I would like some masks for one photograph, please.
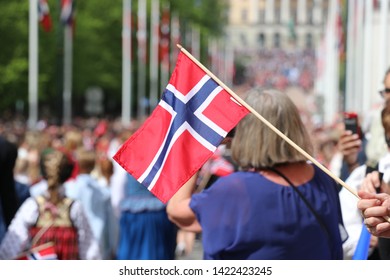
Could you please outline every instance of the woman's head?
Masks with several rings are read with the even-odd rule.
[[[40,164],[43,177],[47,180],[48,186],[49,189],[53,189],[62,184],[70,178],[74,166],[74,162],[63,152],[59,150],[53,149],[46,149],[42,154]]]
[[[307,160],[304,156],[273,131],[253,114],[249,114],[239,122],[236,128],[235,136],[232,143],[232,157],[243,170],[254,168],[260,169],[290,162],[298,162]],[[250,106],[275,127],[304,150],[309,153],[312,153],[313,148],[306,130],[296,107],[289,97],[285,94],[275,90],[262,90],[259,88],[254,88],[247,93],[245,100],[249,106]]]
[[[96,155],[95,151],[84,149],[86,148],[82,148],[78,150],[77,149],[76,156],[79,167],[79,172],[84,174],[88,174],[92,172],[95,167],[96,163]]]
[[[82,147],[83,143],[82,133],[80,131],[76,130],[69,130],[71,131],[67,131],[64,136],[64,146],[69,152],[73,152],[77,150],[78,148]]]

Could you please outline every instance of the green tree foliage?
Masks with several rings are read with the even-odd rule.
[[[75,36],[74,47],[74,61],[73,74],[74,92],[79,96],[84,96],[85,90],[91,86],[97,86],[103,89],[105,93],[107,101],[120,101],[122,81],[122,39],[121,35],[122,29],[122,1],[117,0],[113,1],[93,1],[78,1],[77,7]]]
[[[19,0],[9,1],[1,0],[0,3],[1,8],[0,11],[0,109],[3,113],[6,109],[14,107],[15,100],[19,99],[23,99],[27,91],[28,83],[28,30],[27,26],[28,18],[28,2]]]
[[[103,89],[106,97],[105,105],[112,103],[115,108],[120,108],[122,80],[122,0],[107,1],[103,0],[81,1],[76,1],[76,10],[73,51],[73,79],[72,92],[73,106],[78,113],[82,111],[81,103],[83,102],[86,89],[91,86],[97,86]],[[14,110],[17,100],[22,100],[25,105],[24,112],[27,116],[28,105],[28,47],[29,1],[16,0],[10,1],[0,0],[0,111]],[[52,115],[61,109],[63,64],[63,27],[59,21],[60,5],[61,0],[48,0],[53,26],[51,32],[45,32],[39,26],[39,97],[40,115],[43,107],[48,108]],[[176,11],[181,21],[187,26],[195,25],[201,30],[203,47],[206,41],[203,37],[221,35],[224,24],[224,8],[220,1],[190,0],[160,0],[161,4],[170,2],[171,10]],[[133,17],[136,16],[137,1],[132,1]],[[117,109],[116,114],[121,114]],[[180,31],[185,32],[184,28]]]

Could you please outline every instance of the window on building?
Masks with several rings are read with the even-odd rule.
[[[274,17],[275,15],[274,22],[277,23],[281,23],[281,12],[280,8],[276,8],[278,9],[275,9],[275,12]]]
[[[312,3],[313,9],[312,9],[314,13],[315,10],[319,11],[317,15],[316,21],[315,23],[317,24],[321,24],[323,19],[322,18],[324,14],[324,9],[321,2],[317,0],[316,0]],[[314,22],[314,14],[312,14],[312,21]]]
[[[241,18],[242,22],[246,23],[248,20],[248,13],[247,9],[243,9],[241,12]]]
[[[258,36],[258,41],[259,47],[264,48],[265,46],[265,37],[264,33],[260,33]]]
[[[241,33],[240,36],[240,40],[243,45],[246,45],[247,43],[247,39],[244,33]]]
[[[290,11],[290,20],[294,21],[292,22],[297,22],[297,17],[298,19],[297,15],[297,11],[298,13],[297,9],[293,8],[291,8]]]
[[[279,33],[275,33],[274,36],[274,46],[275,48],[279,48],[280,46],[280,35]]]
[[[313,11],[315,10],[314,8],[315,4],[312,2],[308,3],[307,4],[307,24],[312,25],[313,23]]]
[[[328,5],[324,6],[323,11],[323,22],[325,22],[328,16],[328,6],[326,6]]]
[[[259,10],[259,23],[265,23],[265,11],[263,8]]]
[[[306,36],[305,41],[306,39],[305,46],[306,44],[306,48],[310,49],[313,48],[313,37],[311,33],[307,33]]]

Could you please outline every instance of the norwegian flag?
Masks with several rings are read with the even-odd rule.
[[[44,31],[48,32],[51,31],[52,27],[52,21],[51,19],[49,6],[47,0],[39,0],[38,3],[38,15],[39,21],[41,24],[44,30]]]
[[[63,24],[68,25],[73,25],[74,17],[74,1],[72,0],[61,0],[61,9],[60,18]]]
[[[44,244],[35,248],[31,249],[30,251],[23,254],[18,257],[17,260],[57,260],[58,258],[53,244],[51,243],[47,243],[49,244]]]
[[[226,135],[249,111],[235,100],[186,55],[180,52],[177,61],[176,66],[159,104],[142,126],[123,144],[113,158],[128,172],[164,203],[168,201],[202,166],[213,154]]]

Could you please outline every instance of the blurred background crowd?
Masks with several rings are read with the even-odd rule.
[[[376,92],[383,87],[383,76],[390,62],[387,54],[389,33],[388,26],[389,4],[387,0],[330,0],[258,0],[244,1],[222,0],[218,1],[186,0],[126,0],[113,2],[100,0],[91,1],[61,0],[8,1],[0,0],[0,35],[0,136],[14,145],[17,151],[13,172],[15,182],[25,186],[20,193],[22,200],[42,193],[42,157],[48,148],[61,149],[71,156],[76,166],[70,182],[80,174],[78,167],[85,165],[85,152],[89,153],[89,164],[82,174],[89,174],[99,190],[107,196],[115,225],[111,226],[103,219],[103,228],[110,228],[114,236],[102,258],[130,257],[120,249],[119,232],[126,222],[121,220],[127,185],[136,185],[112,158],[121,145],[136,131],[156,106],[174,68],[178,51],[176,44],[180,43],[239,95],[254,86],[277,89],[287,94],[297,106],[314,146],[314,157],[337,175],[341,174],[344,154],[338,143],[344,131],[343,111],[353,111],[359,113],[359,122],[365,135],[369,136],[373,111],[378,112],[383,104],[383,97]],[[200,235],[187,235],[176,229],[171,233],[175,240],[173,251],[167,258],[189,258]],[[141,192],[143,202],[136,206],[158,211],[164,208]],[[94,200],[84,197],[87,205],[93,206]]]

